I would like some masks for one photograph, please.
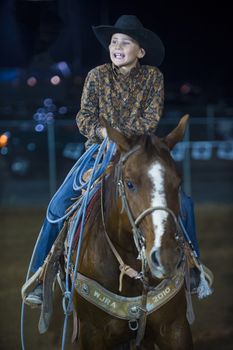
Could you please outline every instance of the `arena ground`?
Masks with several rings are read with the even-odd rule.
[[[195,346],[195,350],[233,350],[233,269],[233,237],[232,233],[233,223],[233,206],[218,204],[220,205],[201,205],[196,208],[197,227],[203,262],[214,272],[215,278],[213,296],[201,301],[193,299],[196,321],[192,327]],[[21,301],[20,289],[24,281],[31,254],[45,210],[32,209],[28,210],[22,209],[5,209],[1,208],[0,214],[1,250],[0,256],[1,262],[1,280],[0,301],[1,312],[0,331],[0,350],[17,350],[21,348],[20,341],[20,323]],[[38,310],[25,308],[25,338],[26,350],[51,350],[60,349],[60,344],[62,325],[62,313],[60,303],[56,303],[52,324],[49,331],[43,335],[38,335],[37,324],[39,315]],[[67,344],[67,349],[75,349],[70,344],[69,338]]]

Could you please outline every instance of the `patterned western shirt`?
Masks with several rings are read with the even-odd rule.
[[[100,127],[100,117],[104,117],[111,126],[121,131],[124,135],[129,137],[135,135],[149,134],[154,133],[161,116],[163,108],[164,94],[163,75],[157,67],[137,64],[127,75],[122,74],[118,68],[109,63],[107,63],[91,70],[88,74],[85,81],[81,101],[81,108],[76,117],[78,127],[80,132],[89,139],[89,143],[98,143],[102,141],[97,134]]]

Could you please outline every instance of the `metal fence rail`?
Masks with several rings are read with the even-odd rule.
[[[0,142],[0,178],[1,182],[0,193],[0,205],[15,206],[21,205],[30,206],[46,206],[49,199],[54,193],[73,164],[80,156],[84,150],[84,144],[85,138],[79,133],[74,120],[58,120],[41,123],[29,120],[18,120],[8,121],[0,121],[0,135],[7,135],[7,140],[6,144]],[[183,142],[176,145],[172,153],[182,174],[184,190],[198,201],[221,202],[232,202],[233,198],[232,173],[233,167],[233,127],[231,118],[211,118],[211,123],[209,118],[191,118]],[[174,118],[162,118],[158,130],[158,135],[164,135],[173,129],[180,119]]]

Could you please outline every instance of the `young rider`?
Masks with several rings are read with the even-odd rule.
[[[105,128],[101,125],[100,118],[105,118],[111,126],[118,129],[126,136],[149,134],[155,133],[159,121],[162,114],[164,101],[164,85],[163,76],[158,67],[163,61],[165,51],[162,41],[155,33],[145,28],[136,16],[128,15],[122,15],[113,26],[102,25],[93,27],[93,31],[99,41],[110,54],[111,63],[106,63],[91,70],[86,77],[81,100],[81,107],[76,118],[79,131],[88,138],[87,144],[101,143],[107,135]],[[36,271],[43,263],[49,251],[63,224],[52,224],[45,219],[32,268],[32,272]],[[71,198],[77,197],[77,193],[73,189],[72,185],[73,179],[72,175],[57,192],[50,205],[50,214],[55,218],[59,218],[72,203]],[[25,303],[41,305],[42,301],[42,285],[40,282],[33,291],[26,298]],[[196,235],[194,230],[191,238],[193,245],[197,247]],[[187,215],[193,219],[193,211]]]

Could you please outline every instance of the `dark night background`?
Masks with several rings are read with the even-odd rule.
[[[20,330],[21,288],[25,278],[32,251],[38,235],[48,202],[84,149],[84,141],[75,124],[75,117],[79,109],[81,93],[85,76],[90,69],[109,60],[108,55],[97,41],[91,29],[92,25],[108,24],[113,25],[121,14],[132,14],[137,16],[145,27],[157,33],[163,41],[166,51],[165,59],[160,68],[165,78],[165,109],[158,128],[157,133],[172,129],[185,112],[191,115],[184,142],[179,144],[176,161],[181,171],[185,192],[194,198],[198,241],[203,261],[214,273],[214,295],[202,301],[194,300],[196,320],[193,326],[195,350],[233,350],[233,275],[232,271],[233,251],[233,188],[232,184],[233,164],[233,69],[232,8],[227,1],[117,0],[0,0],[0,227],[1,251],[0,258],[2,287],[0,291],[0,349],[20,350]],[[59,350],[63,317],[59,298],[54,314],[55,319],[46,335],[40,336],[37,329],[39,312],[27,308],[25,326],[26,349],[39,350]],[[51,81],[55,77],[59,81],[55,84]]]
[[[215,4],[210,1],[142,1],[137,4],[133,1],[109,1],[105,0],[95,1],[88,0],[84,1],[71,0],[45,1],[1,0],[0,31],[1,44],[0,67],[21,67],[27,69],[38,54],[48,53],[52,63],[64,60],[72,64],[73,73],[85,76],[89,69],[105,61],[107,57],[92,33],[91,25],[106,24],[113,24],[121,14],[134,14],[138,16],[146,28],[153,30],[160,36],[166,46],[166,56],[161,68],[164,74],[167,89],[186,82],[198,87],[208,101],[224,97],[231,100],[232,96],[232,32],[230,27],[231,19],[231,13],[230,6],[223,2]]]

